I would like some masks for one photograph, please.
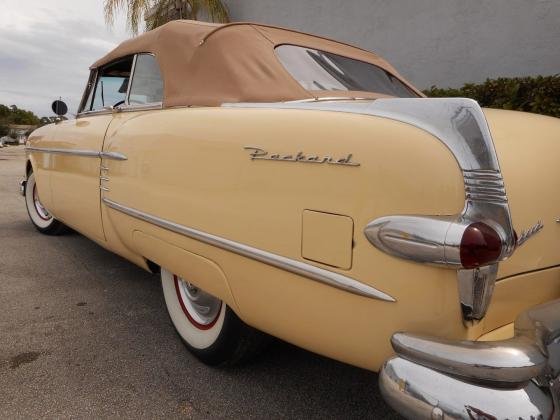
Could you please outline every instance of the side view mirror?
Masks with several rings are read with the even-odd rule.
[[[68,111],[68,107],[67,106],[63,101],[59,100],[55,100],[52,104],[51,108],[56,115],[61,116],[65,115]]]

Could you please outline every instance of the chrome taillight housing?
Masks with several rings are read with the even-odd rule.
[[[496,263],[508,257],[514,246],[500,230],[488,222],[473,222],[463,219],[458,220],[452,217],[403,215],[381,217],[368,224],[364,232],[369,241],[379,249],[389,254],[414,261],[458,269],[472,269]]]
[[[514,231],[506,233],[502,226],[494,220],[475,221],[469,218],[470,212],[465,211],[459,216],[429,216],[407,215],[384,216],[369,223],[364,232],[369,241],[377,248],[391,255],[401,258],[457,270],[459,298],[464,320],[470,322],[479,320],[484,317],[492,295],[497,274],[498,263],[511,255],[515,249],[517,239]],[[467,209],[479,207],[470,203]]]

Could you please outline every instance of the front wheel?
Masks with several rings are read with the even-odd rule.
[[[261,351],[267,340],[267,336],[247,325],[221,300],[207,293],[181,278],[162,268],[161,277],[163,292],[168,312],[178,334],[189,351],[204,363],[214,366],[221,365],[234,365],[248,361]]]
[[[52,235],[59,235],[67,231],[67,227],[62,223],[54,218],[42,204],[39,197],[39,193],[35,179],[34,173],[30,173],[25,186],[24,194],[27,211],[31,221],[37,230],[43,234]]]

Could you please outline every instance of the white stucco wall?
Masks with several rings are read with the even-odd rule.
[[[459,86],[467,82],[476,82],[499,76],[550,75],[560,73],[560,0],[226,0],[234,21],[254,21],[283,26],[330,37],[357,45],[382,55],[398,68],[401,73],[421,89],[435,84],[441,87]]]

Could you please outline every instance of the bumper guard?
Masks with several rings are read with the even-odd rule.
[[[451,418],[486,419],[560,419],[560,299],[531,308],[517,317],[514,324],[516,336],[507,340],[489,342],[471,341],[451,341],[404,333],[395,333],[391,341],[397,356],[386,361],[379,375],[380,388],[385,399],[395,410],[410,419],[446,419]]]

